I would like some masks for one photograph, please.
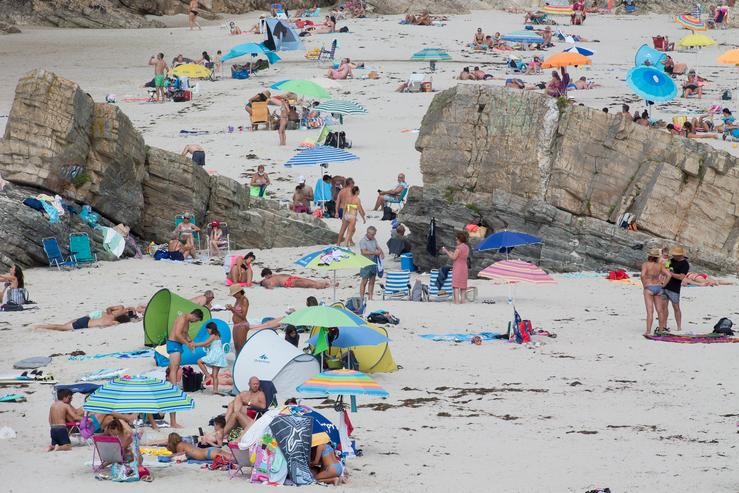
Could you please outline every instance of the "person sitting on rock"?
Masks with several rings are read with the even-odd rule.
[[[317,281],[296,276],[284,274],[273,274],[269,268],[264,268],[261,273],[262,281],[260,281],[260,285],[268,289],[278,288],[276,287],[293,288],[324,289],[329,287],[330,283],[327,281]]]

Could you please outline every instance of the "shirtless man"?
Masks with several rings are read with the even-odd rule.
[[[303,288],[324,289],[330,286],[330,281],[317,281],[295,276],[284,274],[273,274],[269,268],[264,268],[261,273],[263,279],[260,283],[260,285],[268,289],[272,289],[277,287],[294,288]]]
[[[229,405],[225,415],[226,423],[224,430],[226,434],[238,424],[246,431],[254,422],[258,410],[266,409],[267,405],[265,393],[260,388],[260,381],[256,376],[252,376],[249,380],[249,389],[238,394]]]
[[[164,59],[164,54],[159,52],[156,56],[152,56],[147,64],[154,66],[154,80],[156,91],[156,101],[163,103],[165,100],[165,88],[167,65]]]
[[[384,206],[387,199],[398,200],[402,194],[409,186],[405,180],[405,176],[403,173],[399,173],[397,179],[397,183],[394,188],[387,190],[378,190],[378,196],[373,211],[378,211]]]
[[[84,413],[81,409],[76,409],[71,405],[73,392],[67,389],[61,389],[57,391],[57,400],[52,403],[49,412],[49,419],[51,443],[46,451],[66,451],[71,450],[71,443],[66,425],[67,422],[75,422],[81,419]]]
[[[194,346],[189,334],[189,327],[191,323],[203,320],[203,313],[201,309],[196,309],[188,314],[184,314],[177,317],[174,321],[169,331],[166,343],[166,349],[169,357],[168,374],[168,381],[174,385],[178,385],[178,375],[182,353],[185,345],[192,351]],[[180,428],[176,421],[176,413],[170,413],[170,426],[174,428]]]
[[[237,357],[246,342],[249,329],[249,324],[247,320],[247,316],[249,308],[249,301],[244,292],[244,288],[238,284],[233,284],[229,289],[229,294],[235,298],[234,306],[230,304],[226,305],[226,309],[232,313],[233,335],[234,346]]]
[[[667,312],[667,305],[661,302],[661,296],[663,292],[664,279],[669,279],[671,274],[660,260],[661,256],[661,252],[659,248],[653,248],[648,251],[647,261],[642,264],[640,277],[643,287],[643,293],[646,309],[646,330],[645,335],[651,335],[654,313],[656,310],[658,321],[658,328],[656,332],[661,331],[666,326]]]
[[[187,144],[181,153],[182,156],[187,156],[189,153],[193,162],[197,165],[201,166],[205,166],[205,153],[204,149],[201,145],[197,144]]]
[[[473,37],[472,47],[475,49],[485,49],[487,46],[485,40],[486,38],[483,32],[482,28],[477,28],[477,30]]]
[[[177,234],[173,234],[170,239],[168,243],[167,252],[170,260],[179,261],[184,261],[184,253],[189,252],[189,248],[184,240],[179,240]],[[190,253],[191,257],[193,255]]]
[[[190,30],[192,30],[196,27],[200,30],[202,29],[197,21],[197,17],[199,13],[199,0],[190,0],[189,5],[188,18]]]
[[[102,328],[130,322],[131,318],[126,312],[118,315],[111,313],[103,313],[99,318],[92,318],[89,314],[85,316],[75,319],[63,324],[36,324],[34,328],[61,331],[68,331],[92,328]]]
[[[210,290],[206,290],[203,294],[194,297],[190,299],[190,301],[201,306],[203,306],[209,309],[211,308],[211,304],[214,298],[214,293]]]
[[[350,177],[345,180],[345,181],[343,186],[337,195],[336,200],[337,217],[341,219],[342,221],[338,235],[337,245],[340,245],[344,240],[344,235],[348,225],[348,221],[344,219],[343,213],[344,211],[344,207],[348,202],[351,195],[351,190],[354,185],[354,180]]]

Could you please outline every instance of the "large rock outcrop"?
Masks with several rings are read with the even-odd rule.
[[[535,233],[546,241],[541,254],[545,266],[556,270],[593,269],[616,265],[636,267],[644,257],[643,249],[652,244],[681,244],[688,247],[695,262],[713,270],[736,270],[739,259],[739,169],[736,157],[701,143],[637,125],[620,117],[582,106],[558,107],[557,102],[540,94],[478,85],[459,85],[435,96],[424,118],[416,146],[420,153],[425,188],[412,190],[401,218],[417,231],[424,231],[429,215],[437,218],[444,241],[449,245],[451,232],[479,218],[493,229],[507,228]],[[615,226],[616,218],[626,212],[635,214],[639,232],[629,232]],[[416,235],[417,255],[422,266],[437,262],[425,254],[423,239]],[[538,250],[528,252],[538,258]]]
[[[42,70],[37,70],[20,79],[0,149],[0,172],[4,179],[24,189],[26,196],[41,193],[58,194],[79,204],[90,204],[107,222],[128,224],[135,236],[158,242],[165,242],[174,228],[174,216],[186,212],[195,214],[199,224],[215,219],[229,223],[232,248],[258,248],[331,243],[336,238],[323,222],[306,215],[298,215],[265,200],[251,201],[247,187],[229,178],[209,175],[190,160],[171,152],[146,146],[141,135],[117,106],[95,102],[77,84]],[[20,236],[20,223],[1,221],[0,226],[0,243],[7,245],[4,239]],[[24,217],[31,211],[38,221],[44,222],[41,215],[22,205],[22,198],[4,205],[8,214],[14,211]],[[23,241],[33,240],[37,254],[30,259],[44,258],[39,243],[42,237],[34,233]],[[16,255],[4,249],[5,258],[26,257],[16,250]]]

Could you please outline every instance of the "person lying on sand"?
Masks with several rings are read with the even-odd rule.
[[[522,79],[518,78],[507,78],[505,81],[504,87],[513,89],[524,90],[534,90],[540,88],[534,85],[526,84]]]
[[[675,63],[670,55],[666,55],[665,59],[660,61],[664,66],[664,71],[669,74],[673,76],[677,75],[681,75],[685,73],[687,69],[687,64],[681,63]]]
[[[224,453],[220,447],[199,448],[193,445],[183,442],[181,436],[177,433],[170,433],[168,437],[167,449],[174,454],[185,454],[187,458],[192,460],[211,461],[220,456],[222,461],[228,461],[228,455]]]
[[[714,133],[703,132],[697,133],[694,130],[691,122],[685,122],[681,130],[680,131],[680,135],[687,138],[696,139],[702,139],[707,138],[714,139],[718,139],[718,134]]]
[[[73,320],[64,324],[40,324],[34,325],[34,328],[61,331],[67,331],[84,329],[89,328],[102,328],[130,322],[131,318],[127,313],[115,316],[110,313],[104,313],[98,318],[92,318],[88,315]]]
[[[198,305],[203,306],[209,309],[211,308],[211,305],[214,298],[214,294],[212,290],[207,290],[202,294],[194,297],[189,300]]]
[[[475,66],[471,74],[475,81],[476,80],[489,80],[494,78],[492,74],[487,73],[482,70],[481,70],[479,66]]]
[[[682,281],[683,286],[691,285],[704,286],[731,285],[735,284],[733,282],[710,276],[704,273],[699,273],[689,272]]]
[[[260,285],[268,289],[278,288],[276,287],[294,288],[324,289],[330,287],[330,282],[326,281],[318,281],[291,275],[283,274],[273,274],[269,268],[264,268],[261,273],[262,279]]]
[[[588,81],[586,77],[582,76],[576,81],[572,85],[574,89],[579,90],[588,90],[601,86],[592,81]]]
[[[71,405],[73,392],[67,389],[61,389],[57,391],[57,400],[51,404],[48,417],[50,428],[50,433],[51,443],[46,451],[66,451],[71,450],[71,442],[66,425],[67,422],[75,422],[81,419],[84,413],[82,409],[77,409]]]

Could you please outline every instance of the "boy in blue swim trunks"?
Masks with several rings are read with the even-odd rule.
[[[203,313],[201,309],[196,309],[188,314],[184,314],[177,317],[174,321],[170,329],[166,343],[166,349],[169,355],[168,376],[168,381],[174,385],[178,384],[177,376],[179,371],[181,357],[185,344],[190,350],[194,350],[194,346],[188,332],[191,323],[198,322],[203,320]],[[177,428],[181,427],[176,423],[176,413],[170,413],[170,427]]]
[[[57,393],[57,400],[51,406],[49,412],[49,421],[51,442],[48,451],[64,451],[71,450],[71,444],[66,423],[72,423],[80,420],[83,416],[83,411],[75,408],[71,405],[73,392],[67,389],[60,389]]]

